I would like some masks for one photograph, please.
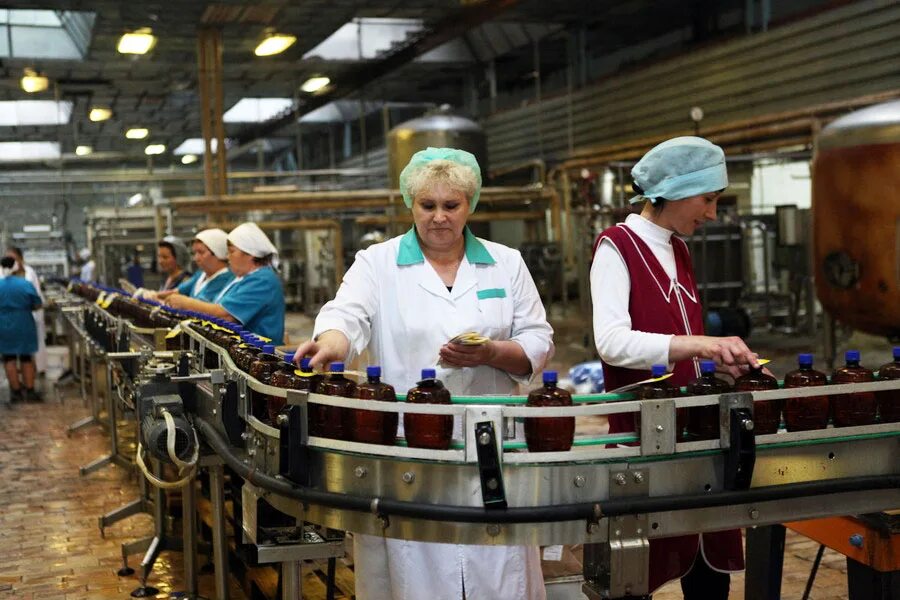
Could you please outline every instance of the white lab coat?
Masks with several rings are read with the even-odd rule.
[[[467,249],[450,292],[427,260],[405,264],[400,242],[412,243],[422,257],[412,232],[359,251],[335,298],[323,307],[316,320],[314,336],[331,329],[341,330],[351,342],[351,360],[367,348],[372,363],[382,365],[383,379],[403,393],[418,382],[422,368],[435,367],[440,347],[457,334],[473,330],[494,340],[513,340],[522,346],[532,365],[532,375],[540,372],[553,352],[552,331],[535,285],[518,251],[467,234]],[[478,546],[413,542],[357,534],[353,539],[356,564],[356,592],[359,600],[462,600],[464,587],[467,600],[543,600],[545,593],[537,547],[520,546]],[[437,375],[454,395],[511,394],[532,377],[516,377],[488,366],[460,369],[437,366]]]
[[[36,324],[38,340],[38,350],[34,358],[37,372],[42,373],[46,371],[47,367],[46,326],[44,316],[44,309],[42,308],[32,312]],[[41,299],[42,305],[46,302],[42,292],[40,280],[35,270],[30,265],[24,265],[24,271],[25,279],[33,285],[38,294]]]

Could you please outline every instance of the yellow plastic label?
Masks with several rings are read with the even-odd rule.
[[[483,345],[491,341],[490,338],[484,336],[473,331],[465,332],[458,335],[451,339],[448,343],[454,343],[464,345]]]

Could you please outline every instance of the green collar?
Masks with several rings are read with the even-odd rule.
[[[421,263],[425,260],[419,244],[414,226],[401,238],[396,262],[397,266],[403,266]],[[465,241],[465,256],[471,264],[495,264],[495,260],[481,241],[466,227],[464,231]]]

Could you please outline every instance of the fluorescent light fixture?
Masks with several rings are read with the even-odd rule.
[[[289,98],[243,98],[222,116],[225,123],[258,123],[268,121],[293,106],[293,100]]]
[[[145,128],[131,128],[126,131],[125,137],[129,139],[138,139],[136,140],[145,139],[149,134],[149,130]]]
[[[89,114],[89,119],[93,122],[97,122],[104,121],[112,117],[112,110],[108,108],[100,107],[92,107]]]
[[[49,81],[47,77],[39,74],[32,69],[26,68],[24,71],[24,75],[21,79],[21,86],[24,91],[28,93],[34,93],[41,92],[47,89],[49,85]]]
[[[0,126],[51,125],[63,125],[69,122],[72,109],[72,101],[32,100],[19,100],[17,101],[0,101]]]
[[[301,90],[308,93],[314,93],[321,90],[330,84],[330,78],[323,76],[315,76],[306,80],[301,86]]]
[[[201,155],[205,153],[205,146],[202,138],[190,138],[185,140],[173,150],[173,154],[177,156],[192,154],[197,155]],[[217,145],[217,139],[211,139],[211,150],[216,153]],[[226,149],[230,144],[231,140],[225,138],[225,143]]]
[[[151,50],[155,45],[157,39],[152,33],[152,29],[148,28],[142,28],[132,32],[123,34],[119,40],[117,47],[118,53],[129,54],[136,54],[140,55],[145,54]]]
[[[272,32],[268,32],[256,48],[254,52],[256,56],[269,56],[278,54],[284,51],[296,42],[296,36],[288,34]]]
[[[85,156],[90,154],[93,152],[93,148],[88,145],[78,145],[75,150],[75,154],[78,156]]]
[[[58,159],[61,157],[60,146],[58,142],[0,142],[0,162],[15,162],[36,161],[52,159]]]
[[[183,156],[181,160],[182,164],[187,165],[192,164],[198,161],[198,156],[195,154],[187,154]]]
[[[165,152],[166,148],[165,144],[151,144],[145,147],[145,155],[159,155]]]
[[[141,193],[137,193],[128,198],[127,202],[127,206],[132,207],[136,206],[142,203],[143,199],[143,195]]]

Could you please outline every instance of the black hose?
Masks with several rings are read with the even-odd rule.
[[[675,496],[626,498],[613,500],[548,506],[496,509],[411,502],[322,491],[296,485],[286,480],[272,477],[243,462],[228,443],[211,424],[199,417],[194,417],[193,422],[212,449],[241,477],[272,492],[301,501],[335,508],[412,518],[446,522],[487,523],[518,523],[557,522],[594,519],[603,517],[716,507],[814,496],[833,493],[900,488],[900,475],[866,476],[756,488],[747,490]]]

